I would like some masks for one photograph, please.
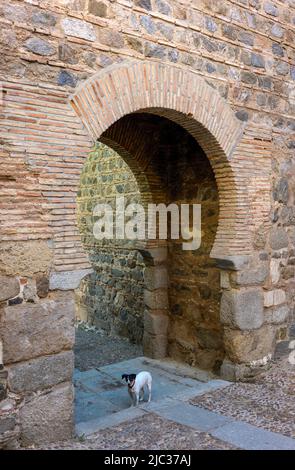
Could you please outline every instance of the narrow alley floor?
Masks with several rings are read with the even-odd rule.
[[[90,327],[86,324],[81,322],[76,325],[76,334],[74,351],[75,355],[75,370],[84,371],[109,364],[137,357],[143,355],[142,345],[132,344],[127,339],[114,336],[109,336],[94,327]]]

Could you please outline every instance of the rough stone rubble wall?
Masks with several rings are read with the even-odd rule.
[[[39,373],[43,361],[63,364],[71,349],[73,338],[73,301],[71,292],[63,293],[63,289],[76,287],[90,265],[82,247],[76,225],[75,196],[80,172],[91,144],[86,131],[68,103],[68,97],[83,80],[113,63],[133,59],[159,60],[168,64],[177,64],[203,77],[225,100],[248,127],[249,159],[254,152],[258,162],[250,180],[258,189],[251,209],[259,211],[259,184],[271,183],[270,206],[264,208],[270,224],[262,220],[254,226],[255,240],[250,268],[243,272],[232,271],[224,264],[221,273],[221,285],[225,292],[221,302],[222,321],[225,325],[225,342],[231,371],[233,362],[257,361],[270,353],[276,338],[283,338],[287,333],[287,325],[294,308],[295,211],[294,206],[295,181],[294,150],[295,146],[294,97],[295,70],[294,59],[295,34],[294,30],[295,2],[243,0],[217,2],[209,0],[199,1],[135,0],[99,1],[67,0],[40,2],[3,0],[0,7],[1,77],[4,82],[1,91],[1,157],[0,170],[1,192],[1,276],[1,302],[0,333],[4,348],[4,362],[10,368],[9,387],[24,396],[22,438],[24,443],[68,437],[71,431],[72,407],[69,359],[60,367],[63,373],[55,375],[55,367],[48,367],[46,374]],[[12,347],[7,331],[17,332],[26,316],[20,347]],[[40,347],[34,320],[45,318],[49,312],[51,322],[42,322]],[[61,305],[65,312],[56,341],[52,323],[58,324]],[[74,273],[54,277],[48,290],[50,270]],[[267,175],[265,162],[271,152],[271,176]],[[61,404],[62,410],[52,411],[57,398]],[[32,394],[29,383],[34,383],[36,395]],[[21,364],[21,374],[12,374]],[[250,312],[245,323],[244,310]]]
[[[93,210],[96,204],[110,204],[115,211],[115,198],[124,196],[126,205],[140,202],[140,193],[134,176],[127,164],[115,151],[99,142],[95,150],[91,152],[83,168],[77,198],[77,219],[83,245],[88,253],[94,272],[83,279],[79,288],[76,292],[77,310],[77,318],[94,325],[112,335],[117,335],[129,338],[132,342],[141,343],[143,334],[143,313],[144,309],[143,292],[143,275],[144,263],[139,251],[129,246],[131,241],[109,240],[96,240],[93,235],[93,226],[97,219],[93,214]]]

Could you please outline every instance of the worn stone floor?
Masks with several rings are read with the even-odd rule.
[[[142,357],[133,358],[113,364],[97,365],[86,371],[76,369],[75,374],[76,398],[76,437],[70,441],[54,443],[42,448],[55,449],[159,449],[163,450],[224,449],[254,449],[295,450],[294,428],[295,418],[294,382],[295,366],[289,362],[290,342],[280,343],[270,369],[261,375],[252,383],[241,383],[233,384],[219,380],[207,373],[170,361],[155,361]],[[149,370],[153,376],[153,398],[150,404],[144,403],[136,408],[131,408],[126,387],[121,380],[121,373],[136,372],[144,369]]]
[[[115,413],[128,410],[130,414],[130,400],[125,382],[121,380],[121,374],[126,373],[137,373],[143,370],[148,370],[153,376],[152,403],[161,403],[163,399],[180,397],[184,399],[191,398],[205,391],[209,392],[228,385],[230,383],[215,379],[210,374],[178,364],[173,361],[158,361],[143,357],[140,357],[86,371],[75,370],[74,378],[75,392],[75,411],[78,434],[89,434],[102,426],[101,418],[106,418],[103,422],[110,423]],[[146,405],[148,410],[150,405]]]

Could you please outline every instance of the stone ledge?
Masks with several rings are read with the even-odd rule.
[[[250,260],[250,256],[248,255],[236,255],[232,256],[220,255],[214,254],[213,251],[210,255],[211,258],[216,259],[216,263],[219,268],[223,269],[236,271],[240,270],[244,268],[248,265]]]
[[[49,280],[49,290],[73,290],[79,287],[81,280],[86,276],[94,272],[93,269],[84,269],[82,270],[78,270],[58,272],[51,272]]]

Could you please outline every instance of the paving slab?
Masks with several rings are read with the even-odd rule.
[[[109,378],[111,377],[96,370],[94,371],[96,372],[89,376],[82,377],[81,375],[79,379],[75,379],[74,383],[76,388],[82,388],[83,390],[87,390],[91,393],[99,392],[103,392],[106,390],[117,390],[123,387],[123,382],[115,379]]]
[[[240,421],[233,421],[223,426],[219,427],[210,433],[213,437],[215,437],[246,450],[295,450],[295,440],[277,433],[265,430]]]
[[[77,423],[90,420],[94,418],[102,418],[106,416],[114,413],[120,411],[120,407],[103,397],[96,394],[91,395],[89,394],[81,398],[75,398],[75,422]]]
[[[88,436],[103,429],[109,428],[142,416],[146,413],[141,408],[132,407],[113,414],[107,416],[103,418],[98,418],[90,420],[76,424],[76,434],[79,436]]]
[[[233,421],[232,418],[221,415],[186,403],[172,402],[153,404],[149,409],[164,418],[165,418],[200,431],[208,432]]]

